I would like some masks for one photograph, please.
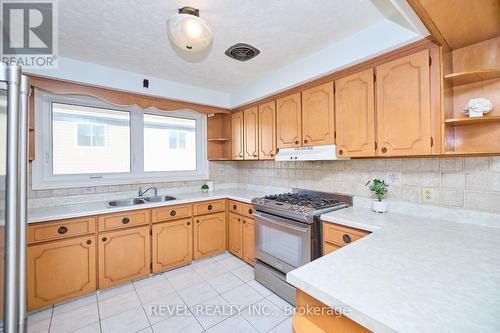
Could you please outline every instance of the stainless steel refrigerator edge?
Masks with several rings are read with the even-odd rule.
[[[4,253],[5,257],[3,269],[4,277],[3,292],[3,317],[1,330],[6,333],[23,332],[27,331],[26,320],[26,303],[25,266],[26,244],[26,217],[27,165],[28,161],[27,154],[28,108],[29,79],[21,75],[21,69],[17,66],[0,63],[0,80],[2,95],[6,94],[6,108],[5,112],[6,128],[2,133],[6,145],[5,149],[6,153],[1,155],[2,163],[2,174],[5,174],[5,187],[2,183],[3,198],[5,207],[1,217],[4,221]]]

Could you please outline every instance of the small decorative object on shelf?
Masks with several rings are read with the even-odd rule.
[[[387,203],[386,201],[382,201],[383,196],[388,192],[388,186],[385,182],[384,180],[376,179],[367,182],[366,186],[370,185],[369,186],[369,188],[375,195],[376,199],[372,203],[372,210],[379,213],[384,213],[388,211]]]
[[[214,182],[212,181],[208,181],[205,183],[208,187],[208,191],[210,192],[214,191]]]
[[[209,191],[209,187],[206,183],[202,185],[201,188],[202,192],[206,193],[207,192]]]
[[[472,118],[473,117],[482,117],[487,113],[491,111],[493,106],[491,101],[488,100],[484,98],[474,98],[469,100],[469,101],[464,108],[464,114],[467,115]]]

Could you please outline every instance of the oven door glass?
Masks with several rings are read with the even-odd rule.
[[[260,212],[255,213],[256,241],[256,258],[268,264],[285,273],[286,273],[310,261],[310,244],[311,240],[310,233],[311,226],[291,220]]]

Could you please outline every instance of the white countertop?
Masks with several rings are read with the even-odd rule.
[[[176,199],[168,202],[150,203],[124,207],[109,207],[106,201],[72,204],[35,208],[28,209],[28,223],[40,222],[68,218],[110,213],[120,211],[124,211],[158,207],[200,201],[220,199],[230,199],[239,201],[249,203],[253,198],[269,194],[269,191],[244,189],[224,189],[206,193],[199,192],[201,191],[187,193],[173,194]]]
[[[500,228],[482,226],[393,213],[377,214],[366,208],[352,207],[323,215],[322,219],[374,232],[373,233],[343,248],[290,272],[287,276],[288,282],[331,307],[346,307],[346,316],[375,332],[500,332]]]

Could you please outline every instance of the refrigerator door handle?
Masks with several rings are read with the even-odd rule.
[[[19,213],[18,203],[19,197],[18,189],[19,147],[19,101],[21,69],[16,66],[5,66],[6,73],[5,77],[7,85],[7,150],[6,173],[6,206],[5,215],[6,219],[5,226],[5,267],[4,302],[4,333],[17,333],[19,326],[19,284],[18,275],[20,269],[18,258],[18,235]]]
[[[18,314],[19,332],[25,332],[27,331],[26,274],[26,260],[27,208],[27,190],[28,186],[27,177],[28,155],[28,121],[29,107],[30,81],[27,76],[22,75],[20,82],[19,113],[19,133],[18,178],[18,207],[19,211],[18,221],[18,264],[19,270],[18,274],[19,286],[19,305],[18,303],[19,310]]]

